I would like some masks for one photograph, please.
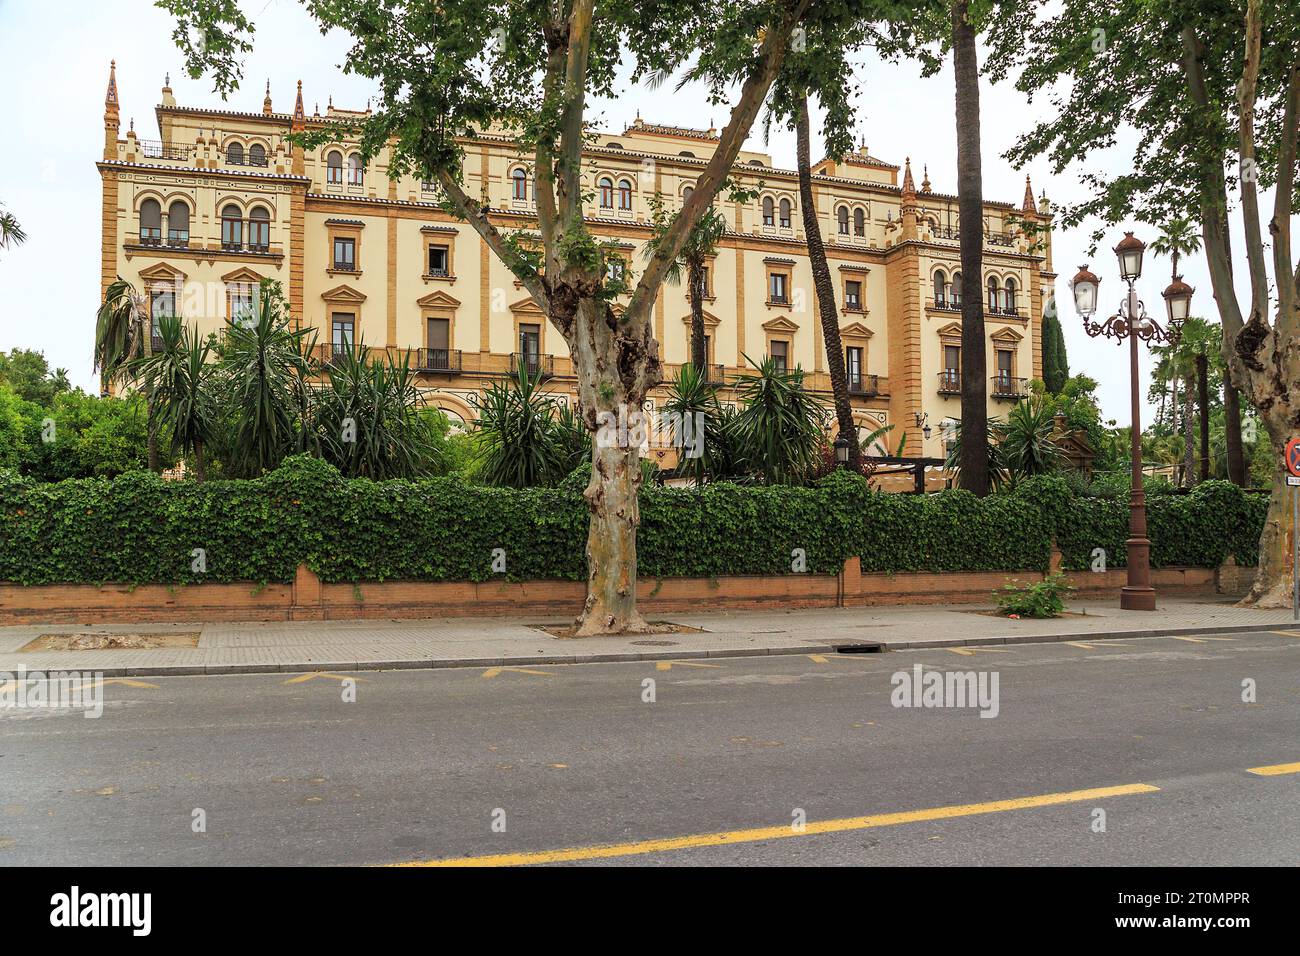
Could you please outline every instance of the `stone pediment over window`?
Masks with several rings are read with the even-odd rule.
[[[703,323],[706,328],[715,328],[721,324],[721,320],[711,313],[706,310],[702,312]],[[690,326],[692,322],[692,316],[688,313],[681,318],[684,325]]]
[[[872,330],[859,322],[853,322],[840,328],[840,332],[841,338],[869,338],[873,336]]]
[[[345,284],[333,288],[321,294],[322,300],[338,304],[359,304],[365,301],[366,296],[362,293]]]
[[[185,273],[165,263],[160,262],[139,272],[140,278],[148,283],[169,283],[182,282],[187,278]]]
[[[763,323],[763,328],[769,332],[793,334],[799,331],[799,327],[796,323],[783,316],[781,316]]]
[[[436,308],[453,310],[458,308],[461,304],[460,300],[442,291],[436,291],[418,300],[416,304],[425,309],[432,309]]]
[[[509,310],[515,314],[526,314],[539,316],[545,319],[545,315],[532,297],[529,296],[510,305]]]
[[[238,269],[221,276],[222,281],[226,283],[260,283],[264,276],[247,268],[242,267]]]
[[[1014,344],[1018,343],[1023,340],[1024,336],[1020,333],[1012,329],[1003,327],[990,335],[991,340],[1001,343]]]

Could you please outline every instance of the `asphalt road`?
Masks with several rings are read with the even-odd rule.
[[[638,663],[382,672],[356,674],[356,701],[345,701],[344,676],[267,675],[154,678],[103,685],[105,708],[98,720],[67,709],[0,709],[0,865],[386,864],[492,856],[506,862],[663,865],[722,864],[1180,864],[1293,865],[1300,861],[1300,765],[1264,774],[1249,771],[1300,762],[1300,632],[823,656],[727,659],[673,664]],[[977,708],[895,708],[891,675],[918,665],[947,672],[998,674],[998,716],[982,719]],[[1256,703],[1241,701],[1247,680],[1255,682]]]

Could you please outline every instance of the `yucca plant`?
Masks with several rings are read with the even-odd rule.
[[[309,413],[309,380],[314,370],[304,351],[311,332],[291,329],[289,317],[283,314],[282,297],[277,283],[264,282],[259,292],[256,319],[250,323],[230,323],[222,349],[222,413],[228,427],[226,468],[232,477],[256,477],[278,466],[286,455],[303,450],[303,416]]]
[[[671,425],[673,445],[678,449],[679,458],[674,474],[691,478],[697,487],[709,480],[716,480],[727,475],[726,439],[723,434],[724,418],[717,397],[717,385],[709,383],[702,369],[689,363],[681,365],[669,386],[668,395],[663,404],[663,410]]]
[[[112,383],[125,384],[130,380],[132,363],[145,355],[144,343],[149,320],[149,308],[145,297],[129,282],[119,277],[108,288],[97,312],[94,351],[94,368],[101,373],[101,379],[105,386]],[[160,467],[157,439],[157,427],[152,396],[145,390],[148,444],[147,456],[149,469],[156,472]]]
[[[399,362],[386,355],[377,356],[362,343],[348,343],[347,347],[333,352],[334,359],[326,369],[327,384],[317,393],[314,407],[316,428],[324,458],[334,464],[346,477],[365,477],[378,480],[426,475],[437,472],[436,448],[427,423],[418,415],[422,402],[406,355]]]
[[[530,375],[525,364],[521,362],[509,379],[492,382],[488,389],[474,398],[478,413],[475,425],[482,455],[479,475],[486,484],[501,487],[519,488],[555,484],[569,473],[574,451],[572,444],[561,435],[555,423],[559,412],[557,399],[542,389],[540,373]]]
[[[790,371],[782,370],[770,356],[757,364],[745,356],[756,372],[739,376],[734,384],[743,406],[731,426],[742,466],[758,476],[767,484],[803,484],[816,470],[820,447],[824,441],[829,411],[803,387],[804,372],[798,367]]]
[[[1053,472],[1060,466],[1062,455],[1061,449],[1052,439],[1054,420],[1053,408],[1038,394],[1019,402],[1012,408],[1005,424],[991,430],[998,438],[1000,464],[1013,484],[1021,479]]]
[[[213,437],[217,423],[213,388],[216,366],[209,361],[212,345],[193,329],[185,326],[180,318],[162,315],[157,321],[161,347],[131,364],[131,373],[152,400],[159,430],[167,436],[173,449],[193,456],[196,479],[201,482],[206,478],[206,449]]]
[[[1006,424],[998,417],[988,418],[988,437],[987,446],[989,479],[994,489],[1000,489],[1010,483],[1010,477],[1003,459],[999,440]],[[951,473],[954,487],[960,487],[962,429],[960,420],[954,420],[950,427],[951,431],[952,441],[945,463],[945,469]]]

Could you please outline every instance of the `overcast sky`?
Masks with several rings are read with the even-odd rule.
[[[101,157],[103,100],[110,60],[117,59],[123,135],[132,116],[141,138],[158,138],[154,109],[167,72],[179,104],[222,106],[209,80],[189,80],[173,42],[171,17],[145,0],[0,0],[0,60],[7,75],[8,146],[0,152],[0,203],[16,215],[30,237],[24,246],[0,252],[0,286],[6,307],[0,317],[0,350],[21,347],[43,350],[53,366],[67,367],[74,384],[95,388],[91,358],[100,276],[100,179],[94,163]],[[296,0],[244,0],[242,5],[258,25],[253,51],[245,63],[245,84],[224,107],[260,112],[265,82],[269,79],[276,111],[290,112],[296,81],[302,79],[307,111],[333,97],[337,106],[362,109],[373,90],[367,80],[341,73],[347,38],[339,33],[322,36]],[[952,72],[921,80],[914,65],[890,66],[864,56],[860,65],[859,135],[877,157],[899,164],[910,155],[918,180],[925,164],[935,191],[956,193]],[[1025,170],[1013,170],[999,156],[1047,105],[1029,104],[1006,81],[982,87],[983,176],[985,197],[1020,204],[1026,171],[1031,174],[1036,194],[1045,188],[1050,200],[1078,198],[1083,192],[1073,171],[1050,177],[1045,161]],[[1089,228],[1054,236],[1054,260],[1071,372],[1083,371],[1099,380],[1104,416],[1129,424],[1126,357],[1112,341],[1088,339],[1073,311],[1067,282],[1086,258]],[[725,122],[728,111],[667,89],[626,88],[616,101],[598,104],[603,127],[620,131],[639,111],[646,121],[704,128]],[[1113,310],[1121,288],[1110,247],[1123,235],[1116,227],[1091,266],[1102,279],[1102,307]],[[1217,319],[1202,258],[1197,255],[1182,271],[1197,290],[1192,312]],[[1150,310],[1164,312],[1160,292],[1168,281],[1168,262],[1149,259],[1140,290]],[[775,133],[766,145],[759,130],[746,146],[770,152],[778,166],[794,166],[793,134]],[[1118,171],[1127,164],[1122,145],[1105,158]],[[1153,227],[1129,224],[1148,241],[1156,236]],[[814,115],[814,159],[820,155]],[[1150,361],[1144,355],[1144,397]]]

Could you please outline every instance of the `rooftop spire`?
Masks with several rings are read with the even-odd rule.
[[[923,167],[923,171],[922,192],[927,193],[931,191],[931,183],[928,178],[928,164]]]
[[[269,77],[266,84],[265,98],[264,96],[263,110],[264,114],[270,114],[273,112],[271,95],[270,82]]]
[[[1037,206],[1035,201],[1029,174],[1026,174],[1025,189],[1022,205],[1022,212],[1033,213],[1037,211]]]
[[[915,195],[915,185],[910,165],[910,157],[905,158],[905,168],[902,189],[903,195]]]
[[[115,67],[115,60],[111,60],[110,75],[106,93],[105,106],[115,111],[119,104],[118,92],[116,80]]]
[[[303,105],[302,90],[302,81],[300,79],[297,85],[297,93],[293,116],[293,120],[292,127],[294,131],[301,131],[305,129],[305,114]]]

